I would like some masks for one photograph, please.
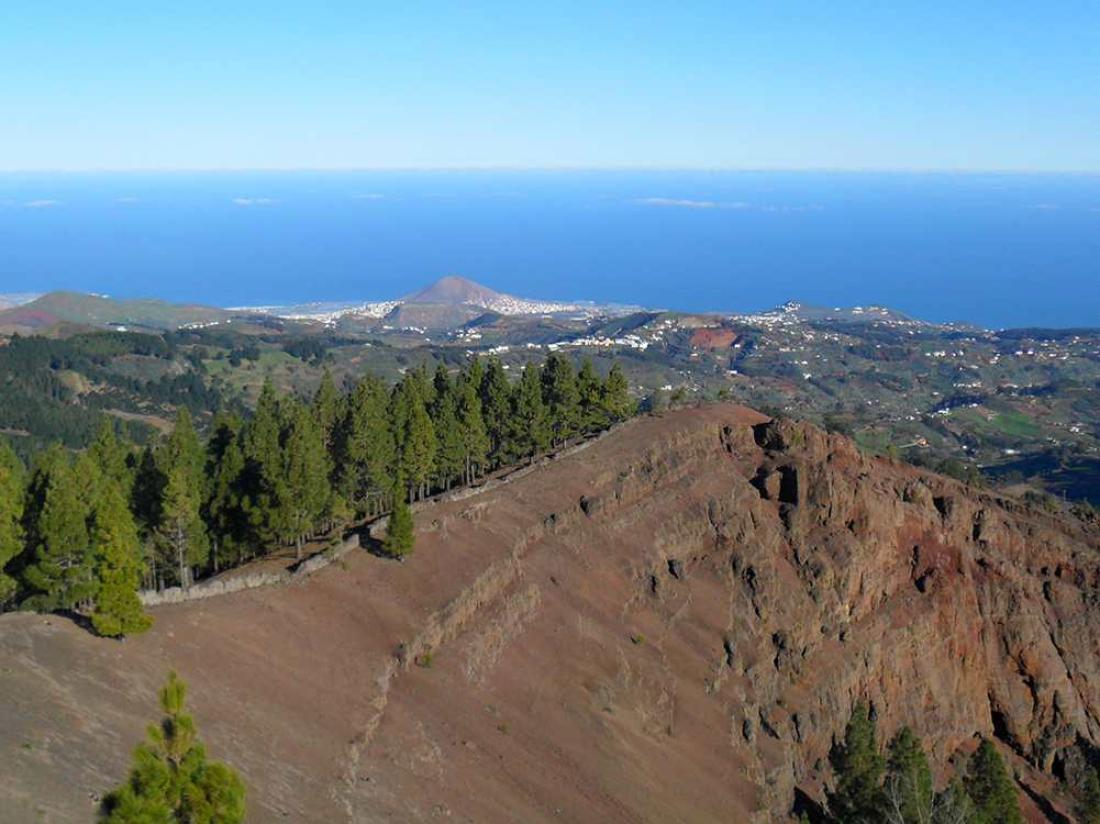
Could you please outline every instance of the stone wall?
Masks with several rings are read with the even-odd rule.
[[[360,537],[357,533],[335,547],[316,554],[300,562],[295,568],[224,576],[202,582],[187,589],[172,587],[160,591],[146,590],[139,592],[139,597],[144,606],[180,603],[208,598],[260,587],[282,584],[306,577],[330,564],[351,550],[361,547]],[[491,478],[479,485],[437,495],[425,501],[414,504],[412,510],[416,512],[443,502],[463,500],[495,489],[518,480],[534,471],[562,458],[584,450],[625,424],[618,424],[603,432],[530,464]],[[367,528],[368,535],[375,539],[380,538],[388,523],[388,514],[373,521]]]
[[[354,534],[335,546],[317,553],[305,559],[292,568],[240,574],[211,579],[192,586],[188,589],[173,587],[159,591],[147,590],[139,592],[139,597],[144,606],[153,606],[199,600],[249,589],[285,583],[304,578],[325,567],[361,545],[358,534]]]
[[[576,444],[541,458],[533,463],[505,471],[487,479],[478,485],[464,487],[448,492],[439,493],[423,501],[415,502],[410,507],[414,514],[442,503],[465,500],[491,491],[519,480],[533,472],[543,468],[556,461],[589,448],[595,443],[628,423],[624,422],[613,426]],[[381,540],[388,525],[389,514],[376,518],[367,527],[367,535],[374,540]]]

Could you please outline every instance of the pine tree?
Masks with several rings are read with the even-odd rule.
[[[172,468],[167,480],[162,501],[160,522],[157,539],[169,562],[175,565],[177,582],[185,589],[191,585],[193,567],[206,563],[208,547],[207,538],[200,514],[200,500],[184,466]]]
[[[433,378],[429,376],[426,364],[422,364],[414,369],[409,371],[406,378],[423,402],[426,409],[430,409],[435,400],[435,391]]]
[[[243,501],[253,540],[261,544],[272,544],[285,534],[285,519],[282,509],[287,499],[282,477],[283,463],[281,445],[281,431],[282,427],[279,399],[269,378],[264,383],[253,415],[246,428],[243,441],[245,465],[241,480]]]
[[[331,455],[334,445],[336,429],[343,412],[343,403],[342,398],[334,383],[331,373],[326,366],[323,372],[320,384],[313,398],[311,410],[315,421],[320,429],[322,440],[327,452]]]
[[[462,430],[459,425],[458,414],[458,405],[455,386],[451,381],[445,366],[440,364],[433,379],[434,397],[430,413],[438,444],[436,466],[437,473],[444,487],[449,489],[453,480],[463,473],[465,453]]]
[[[152,619],[144,613],[137,595],[142,569],[141,547],[136,526],[118,481],[105,479],[94,508],[92,534],[97,590],[91,621],[96,631],[103,636],[117,636],[137,634],[151,627]]]
[[[208,493],[202,512],[211,540],[211,565],[215,574],[224,566],[238,562],[247,543],[247,526],[242,497],[242,477],[246,466],[241,443],[241,422],[235,416],[219,412],[213,419],[211,437],[207,444],[206,472],[208,479]]]
[[[995,745],[987,739],[983,739],[977,750],[971,758],[965,784],[967,792],[975,807],[975,813],[972,820],[976,824],[1019,824],[1023,821],[1019,808],[1016,788]]]
[[[241,824],[245,815],[245,788],[237,773],[225,764],[208,760],[204,745],[199,741],[195,722],[185,709],[186,685],[172,672],[160,694],[161,707],[166,716],[159,725],[149,725],[146,742],[135,749],[130,775],[125,784],[108,795],[104,803],[104,821],[111,824]]]
[[[375,376],[367,376],[357,385],[352,393],[339,434],[337,450],[341,493],[350,500],[356,509],[372,514],[383,508],[382,499],[390,494],[396,462],[396,445],[389,412],[389,398],[384,383]]]
[[[885,763],[878,749],[875,726],[864,703],[859,703],[855,707],[845,730],[844,743],[835,747],[830,757],[836,780],[835,790],[828,793],[828,811],[839,824],[874,824],[882,820],[884,807],[881,784]]]
[[[205,465],[205,455],[194,426],[189,410],[181,406],[178,410],[173,429],[165,441],[157,457],[161,470],[166,478],[171,471],[178,468],[185,473],[189,486],[201,496],[206,480],[204,469]]]
[[[511,430],[511,388],[502,364],[499,359],[494,357],[489,360],[480,385],[480,396],[483,420],[489,439],[489,458],[494,467],[506,463],[512,450],[510,442]]]
[[[543,403],[540,368],[535,364],[529,362],[525,367],[520,381],[513,392],[512,428],[516,457],[528,456],[533,459],[550,447],[551,429],[548,411]]]
[[[580,431],[585,434],[598,431],[606,427],[610,423],[603,404],[604,387],[590,358],[585,358],[577,375],[578,415],[578,423]]]
[[[296,558],[301,558],[304,539],[315,531],[328,508],[330,494],[328,462],[321,429],[313,414],[302,404],[295,402],[288,411],[288,422],[283,447],[288,523],[296,548]]]
[[[153,446],[146,445],[137,456],[131,498],[131,506],[142,530],[146,534],[151,534],[156,530],[160,517],[160,507],[165,481],[165,477],[157,462],[157,454]]]
[[[400,480],[395,487],[393,508],[389,516],[386,535],[383,544],[384,551],[393,558],[402,558],[411,553],[414,545],[414,528],[411,510],[402,491],[403,484]]]
[[[554,443],[561,445],[578,432],[580,417],[579,397],[576,376],[571,362],[560,354],[552,353],[547,359],[542,371],[543,398],[550,415]]]
[[[621,366],[616,362],[612,366],[603,387],[601,400],[605,418],[608,423],[615,423],[626,419],[635,413],[636,404],[629,394],[629,385]]]
[[[54,447],[43,458],[32,485],[32,498],[35,508],[31,519],[33,526],[31,563],[23,570],[24,585],[31,594],[25,605],[38,609],[71,609],[82,608],[90,603],[96,589],[89,529],[92,498],[98,479],[98,473],[91,459],[86,454],[71,463],[60,447]]]
[[[485,373],[485,369],[484,364],[480,358],[475,356],[471,359],[461,377],[466,384],[472,387],[480,394],[484,379]]]
[[[909,727],[903,727],[889,743],[884,791],[887,811],[887,820],[892,824],[929,824],[931,817],[935,795],[932,775],[920,740]]]
[[[17,580],[5,572],[6,567],[23,552],[25,546],[22,525],[24,509],[25,482],[23,465],[5,439],[0,439],[0,609],[4,608],[17,593]]]
[[[434,427],[427,412],[421,382],[414,377],[407,377],[395,388],[391,415],[395,425],[395,434],[398,447],[398,471],[405,479],[408,486],[410,501],[425,496],[429,480],[434,472],[437,443]]]
[[[89,448],[90,453],[103,476],[119,484],[128,498],[133,485],[134,476],[129,463],[129,449],[117,438],[114,424],[110,417],[105,415],[101,417],[96,436]]]
[[[474,368],[480,363],[475,360],[467,374],[461,377],[456,387],[457,407],[457,418],[463,453],[463,481],[469,485],[482,470],[487,460],[489,448],[489,438],[484,421],[479,391],[480,379]]]

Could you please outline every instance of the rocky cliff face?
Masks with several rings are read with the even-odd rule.
[[[154,711],[154,688],[169,665],[193,683],[195,713],[213,753],[239,765],[249,783],[254,820],[353,821],[449,819],[469,821],[772,821],[821,796],[829,749],[858,699],[871,702],[884,735],[907,723],[923,735],[939,770],[971,748],[978,733],[999,739],[1029,796],[1032,816],[1055,818],[1062,803],[1051,775],[1073,771],[1100,738],[1097,591],[1100,532],[1094,524],[1068,521],[906,466],[864,457],[848,441],[800,424],[770,421],[747,409],[719,406],[632,422],[587,448],[492,491],[425,506],[417,512],[418,550],[405,564],[356,553],[302,583],[159,608],[153,632],[122,644],[92,638],[61,619],[11,614],[0,619],[1,746],[7,768],[0,778],[0,821],[87,819],[93,796],[124,776],[128,750]]]

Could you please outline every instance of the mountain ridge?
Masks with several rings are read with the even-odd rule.
[[[719,405],[633,420],[583,450],[530,472],[510,485],[419,506],[417,552],[400,565],[357,551],[296,587],[274,587],[157,609],[154,630],[123,645],[91,637],[62,617],[2,615],[0,646],[9,665],[0,671],[0,749],[18,753],[0,780],[8,805],[0,821],[16,820],[35,805],[62,819],[90,814],[88,797],[122,780],[130,748],[155,710],[153,695],[166,667],[175,667],[193,687],[193,707],[212,754],[235,764],[248,782],[254,820],[352,821],[450,816],[484,822],[685,820],[762,822],[783,819],[795,803],[817,804],[829,779],[827,756],[856,700],[869,701],[885,738],[907,723],[923,737],[938,775],[983,735],[995,740],[1024,788],[1020,799],[1032,821],[1044,820],[1033,796],[1053,811],[1070,809],[1053,773],[1069,775],[1100,738],[1100,670],[1092,654],[1100,623],[1084,606],[1099,576],[1100,528],[884,459],[868,458],[845,438],[734,406]]]

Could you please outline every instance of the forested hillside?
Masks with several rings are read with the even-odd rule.
[[[73,448],[87,446],[95,436],[103,410],[111,410],[138,415],[183,406],[195,412],[218,407],[224,401],[219,390],[206,384],[195,364],[184,359],[170,336],[114,332],[101,332],[60,339],[12,336],[0,349],[0,429],[30,442],[16,441],[22,451],[30,451],[34,446],[56,441]],[[144,443],[153,431],[149,425],[134,419],[129,426],[131,437]]]
[[[308,539],[398,505],[397,523],[406,518],[405,504],[457,484],[469,484],[498,467],[520,463],[628,417],[634,408],[623,373],[616,365],[602,378],[588,361],[577,372],[566,358],[554,354],[542,365],[530,362],[512,383],[499,359],[475,360],[454,376],[441,364],[432,375],[422,368],[409,371],[394,386],[369,375],[342,394],[327,371],[311,399],[281,393],[267,381],[250,416],[219,409],[204,440],[200,437],[186,404],[180,404],[171,433],[140,446],[120,436],[115,422],[102,416],[90,448],[74,453],[58,443],[33,455],[26,466],[8,445],[0,443],[0,604],[43,610],[66,610],[89,616],[97,631],[111,636],[136,632],[149,626],[135,595],[139,587],[188,586],[195,580],[289,545],[299,558]],[[411,550],[411,532],[388,549],[396,555]],[[46,357],[50,347],[32,345],[29,357]]]

